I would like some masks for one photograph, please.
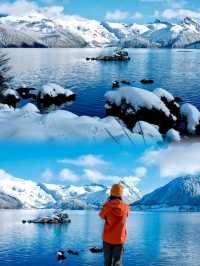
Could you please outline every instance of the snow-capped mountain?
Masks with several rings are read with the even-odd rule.
[[[138,209],[169,209],[169,208],[177,210],[200,210],[200,176],[187,176],[185,177],[180,177],[173,180],[166,185],[162,187],[157,189],[151,193],[148,194],[141,198],[140,200],[133,203],[133,208]]]
[[[183,48],[199,48],[200,38],[200,21],[197,19],[193,19],[188,17],[176,24],[164,21],[156,20],[152,23],[144,24],[137,24],[135,23],[129,24],[109,22],[100,22],[96,20],[91,20],[77,16],[63,16],[51,19],[43,14],[35,11],[25,16],[6,16],[0,17],[0,46],[3,47],[109,47],[113,46],[134,47],[140,47],[145,48],[150,47]]]
[[[22,208],[22,205],[20,201],[12,197],[0,192],[0,207],[3,209],[15,209]]]
[[[37,183],[32,181],[16,178],[4,172],[0,181],[0,208],[44,208],[60,208],[81,209],[96,208],[100,207],[103,203],[108,197],[110,188],[104,185],[96,184],[91,184],[82,186],[68,185],[70,186],[57,185],[53,184]],[[139,190],[134,184],[128,186],[127,183],[123,182],[123,185],[125,189],[124,199],[127,203],[131,203],[141,198],[142,194]]]

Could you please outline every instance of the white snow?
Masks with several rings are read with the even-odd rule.
[[[19,96],[16,90],[12,89],[7,89],[2,92],[3,96],[7,97],[7,96],[11,95],[15,97],[17,100],[19,97]]]
[[[17,178],[12,176],[3,170],[0,170],[0,191],[7,195],[11,196],[19,200],[22,204],[24,208],[50,208],[55,206],[58,208],[64,206],[71,208],[85,208],[85,209],[89,206],[94,206],[98,207],[102,205],[104,201],[106,201],[109,195],[110,189],[111,187],[99,184],[80,185],[74,186],[75,185],[63,186],[65,185],[48,184],[42,183],[38,184],[33,181],[22,179]],[[135,184],[128,184],[123,181],[124,191],[124,200],[130,203],[141,198],[142,194]]]
[[[153,91],[161,100],[162,96],[164,98],[169,102],[173,101],[174,100],[174,96],[169,92],[166,90],[162,88],[157,88]]]
[[[169,110],[166,106],[160,99],[158,96],[151,92],[140,88],[132,87],[122,87],[115,91],[110,91],[105,94],[106,99],[112,104],[114,104],[118,106],[120,106],[123,100],[125,100],[127,104],[131,104],[131,105],[136,111],[140,109],[142,107],[149,109],[156,108],[154,109],[160,110],[164,112],[166,116],[170,116],[170,112]]]
[[[187,118],[187,129],[189,133],[194,134],[195,134],[196,128],[200,121],[200,113],[198,109],[193,105],[188,103],[186,103],[182,105],[180,111],[182,116]]]
[[[138,24],[136,23],[128,24],[116,22],[105,22],[101,23],[100,21],[87,19],[79,16],[67,15],[56,17],[48,16],[47,12],[43,11],[33,10],[30,13],[23,16],[17,15],[13,16],[1,17],[0,20],[2,30],[1,35],[3,45],[9,45],[14,44],[19,46],[25,43],[32,46],[35,42],[48,47],[81,47],[85,46],[92,47],[114,47],[127,40],[129,40],[131,45],[138,47],[143,47],[145,43],[149,47],[153,46],[162,47],[183,48],[200,41],[200,22],[196,19],[186,18],[182,21],[176,23],[170,23],[163,21],[155,21],[154,23],[144,24]]]
[[[21,112],[30,113],[39,113],[40,112],[38,108],[33,104],[31,103],[29,103],[27,104],[21,108]]]
[[[67,97],[74,95],[74,91],[73,93],[71,90],[63,88],[63,87],[57,84],[53,83],[49,83],[49,84],[44,85],[40,91],[41,93],[41,97],[42,99],[45,95],[49,95],[51,97],[55,97],[59,95],[60,94],[65,95]]]
[[[157,140],[159,142],[163,141],[162,135],[161,135],[159,131],[159,127],[156,125],[151,124],[144,121],[138,121],[134,127],[132,131],[137,134],[144,135],[144,138],[149,138],[155,140]]]
[[[13,111],[14,109],[14,108],[6,104],[4,104],[0,103],[0,111]]]
[[[127,136],[126,133],[136,142],[142,142],[142,136],[133,133],[123,126],[113,117],[108,117],[101,119],[97,117],[82,116],[78,116],[68,111],[61,110],[53,111],[47,114],[43,114],[39,113],[36,107],[31,104],[29,104],[20,109],[8,109],[8,111],[0,110],[0,122],[1,124],[0,139],[5,139],[9,138],[14,140],[18,139],[27,140],[47,141],[51,140],[70,142],[77,142],[88,141],[89,143],[93,143],[105,141],[118,141],[121,143],[126,143],[130,141]]]
[[[181,137],[179,132],[172,128],[173,129],[169,129],[166,134],[165,139],[169,142],[179,142],[181,141]]]
[[[0,191],[8,195],[18,199],[23,205],[24,208],[44,208],[49,206],[54,203],[55,203],[54,200],[51,195],[49,195],[44,191],[34,182],[33,181],[16,178],[10,175],[3,170],[0,170]]]

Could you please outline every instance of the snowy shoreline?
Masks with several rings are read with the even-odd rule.
[[[126,85],[114,90],[109,91],[105,94],[106,102],[105,106],[107,115],[105,118],[86,116],[79,116],[69,111],[59,109],[48,113],[41,113],[37,106],[32,103],[29,103],[20,108],[14,108],[4,103],[0,104],[0,122],[1,128],[0,135],[0,139],[18,140],[47,141],[80,142],[85,140],[91,143],[110,141],[119,144],[146,144],[150,145],[158,143],[169,142],[179,142],[183,139],[191,138],[193,136],[200,136],[200,112],[196,107],[188,103],[179,103],[178,97],[175,97],[165,89],[158,88],[151,92],[147,90]],[[65,89],[56,84],[49,84],[43,87],[48,98],[48,102],[54,101],[58,96],[67,94],[74,95],[73,92]],[[14,94],[15,90],[7,89],[8,97],[13,97],[18,101],[19,96]]]

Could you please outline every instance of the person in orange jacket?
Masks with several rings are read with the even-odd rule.
[[[103,246],[105,266],[120,266],[122,262],[122,257],[124,248],[124,244],[126,240],[127,236],[126,222],[129,212],[129,206],[123,202],[122,198],[123,194],[123,186],[120,184],[114,184],[111,189],[109,198],[107,202],[103,206],[103,208],[99,214],[100,217],[105,220],[103,232]]]

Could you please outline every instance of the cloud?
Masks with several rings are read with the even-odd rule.
[[[77,158],[73,159],[68,159],[58,160],[59,163],[69,164],[77,166],[86,167],[92,168],[107,165],[105,164],[109,164],[98,155],[88,154],[87,155],[83,155]]]
[[[29,1],[29,2],[25,0],[19,0],[12,3],[8,2],[7,2],[0,4],[0,10],[2,14],[8,14],[17,15],[26,14],[34,11],[38,9],[38,5],[34,2],[33,1]]]
[[[63,181],[76,182],[80,180],[80,177],[75,173],[69,169],[67,168],[65,168],[61,170],[59,174],[59,178]]]
[[[16,1],[11,3],[9,2],[7,2],[0,4],[0,12],[3,14],[14,15],[18,16],[19,15],[25,15],[36,12],[41,13],[48,17],[54,18],[59,16],[64,15],[64,7],[62,6],[55,5],[42,7],[38,5],[35,1],[19,0]]]
[[[172,19],[177,18],[182,19],[186,17],[199,18],[200,18],[200,11],[194,11],[187,9],[167,9],[162,12],[162,17],[168,19]]]
[[[135,12],[132,16],[131,18],[137,20],[142,19],[143,18],[143,14],[139,12]]]
[[[141,179],[139,177],[135,176],[118,176],[106,175],[101,172],[97,170],[91,169],[84,169],[84,178],[85,178],[91,182],[92,182],[96,183],[105,181],[103,182],[115,183],[119,183],[120,181],[124,181],[128,183],[128,184],[132,184],[136,185]]]
[[[128,19],[129,14],[128,12],[119,10],[116,10],[112,12],[110,11],[108,11],[105,16],[105,20],[114,21],[121,21],[126,19],[127,17]]]
[[[134,174],[140,178],[144,177],[146,175],[147,171],[148,170],[144,167],[139,167],[134,170]]]
[[[170,145],[169,147],[157,150],[147,151],[143,157],[142,160],[146,166],[154,166],[158,167],[161,177],[175,177],[188,175],[192,175],[200,173],[200,143],[187,143],[189,144],[174,145]]]
[[[52,171],[48,168],[41,174],[41,177],[40,177],[43,181],[48,182],[54,177],[52,176],[54,176]]]

